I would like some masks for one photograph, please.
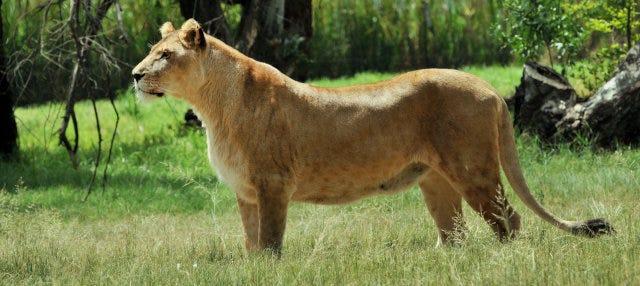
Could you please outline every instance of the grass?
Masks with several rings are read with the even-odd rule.
[[[601,285],[614,284],[631,285],[640,283],[640,226],[638,214],[640,210],[640,150],[622,148],[615,152],[593,152],[587,148],[542,150],[531,139],[519,139],[518,143],[523,169],[535,196],[552,211],[568,219],[599,217],[609,218],[618,230],[618,235],[592,239],[570,236],[541,221],[507,190],[508,197],[523,218],[523,229],[518,239],[506,244],[497,243],[486,224],[465,205],[465,216],[469,230],[461,246],[435,250],[435,229],[417,188],[392,196],[379,196],[343,206],[324,206],[293,204],[290,211],[282,259],[244,253],[241,225],[233,193],[212,175],[205,156],[206,141],[201,131],[183,129],[180,124],[185,104],[168,99],[141,106],[128,93],[116,102],[122,117],[106,189],[96,189],[86,203],[80,203],[90,176],[95,147],[90,105],[81,102],[76,111],[82,118],[80,168],[72,171],[66,154],[51,135],[57,124],[61,107],[55,104],[18,109],[22,156],[19,162],[0,163],[0,285],[49,284],[256,284],[260,285],[319,284],[438,284]],[[519,79],[519,68],[466,68],[487,79],[502,92],[511,88]],[[392,76],[387,74],[362,74],[353,79],[340,79],[339,86]],[[100,102],[104,130],[111,130],[113,119],[108,103]],[[320,85],[337,84],[332,82],[313,81]]]

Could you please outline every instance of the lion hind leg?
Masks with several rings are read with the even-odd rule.
[[[474,153],[483,154],[479,152],[471,152],[459,154],[449,153],[447,157],[443,158],[443,163],[438,166],[438,171],[462,197],[469,205],[473,209],[488,223],[500,241],[505,241],[515,237],[520,227],[520,217],[511,206],[506,198],[502,184],[500,180],[500,173],[499,164],[490,148],[485,150],[485,156],[481,157],[469,155]]]
[[[429,212],[433,218],[438,231],[438,241],[436,245],[438,247],[455,243],[464,237],[465,228],[463,219],[462,204],[462,197],[449,183],[446,179],[436,172],[431,169],[419,183],[423,196]]]
[[[466,202],[478,213],[479,213],[492,229],[500,241],[506,241],[515,237],[520,229],[520,216],[512,207],[509,203],[504,193],[502,185],[499,179],[499,175],[494,176],[494,178],[489,178],[479,175],[462,181],[456,181],[452,184],[462,195]]]

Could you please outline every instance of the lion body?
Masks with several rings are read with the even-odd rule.
[[[179,31],[168,24],[162,27],[163,38],[133,71],[138,94],[142,97],[160,96],[167,93],[187,101],[192,105],[206,126],[209,159],[218,176],[235,190],[245,230],[247,248],[280,251],[289,201],[297,201],[324,204],[348,203],[372,195],[395,193],[419,183],[428,208],[438,227],[439,242],[448,242],[450,234],[461,226],[454,221],[462,214],[461,203],[463,199],[481,214],[501,239],[513,236],[519,228],[519,217],[504,198],[500,177],[500,164],[517,194],[535,213],[560,228],[571,231],[585,223],[561,220],[550,214],[535,201],[528,190],[518,163],[509,114],[505,103],[494,88],[480,78],[459,71],[435,69],[414,71],[378,83],[340,88],[321,88],[294,81],[272,67],[248,58],[212,37],[206,36],[194,21],[187,21]]]
[[[251,181],[257,170],[282,181],[291,191],[291,200],[324,204],[346,203],[373,195],[394,193],[416,184],[432,166],[438,166],[453,141],[450,137],[452,128],[462,130],[471,128],[475,134],[467,130],[464,145],[472,145],[480,152],[488,148],[478,143],[493,144],[496,137],[498,122],[501,118],[501,100],[493,88],[479,78],[453,70],[421,70],[399,76],[384,82],[353,87],[324,89],[285,79],[278,88],[271,89],[271,94],[255,94],[261,83],[254,78],[241,89],[250,91],[240,97],[253,97],[247,106],[238,106],[238,114],[229,115],[230,122],[211,120],[206,111],[193,105],[207,125],[225,125],[208,129],[209,158],[220,177],[249,202],[256,202],[255,189]],[[463,89],[456,83],[461,80],[480,84],[478,89]],[[446,91],[461,89],[455,95],[462,104],[452,103]],[[236,139],[218,142],[221,137]],[[493,124],[489,131],[484,128],[486,124]],[[493,133],[491,140],[485,133]],[[219,114],[227,111],[213,111]]]

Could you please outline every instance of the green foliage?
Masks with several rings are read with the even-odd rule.
[[[593,93],[599,88],[610,78],[611,74],[619,62],[624,56],[632,44],[640,40],[640,18],[636,17],[640,14],[640,3],[632,3],[635,1],[615,0],[606,1],[583,1],[564,3],[564,8],[575,17],[571,18],[577,22],[582,23],[593,47],[593,51],[582,61],[578,62],[571,71],[571,76],[582,79],[583,85]]]
[[[546,51],[550,63],[553,67],[555,57],[563,66],[570,65],[582,52],[584,31],[580,25],[576,25],[572,16],[566,12],[559,0],[545,0],[531,1],[509,0],[504,2],[504,24],[495,25],[495,32],[501,37],[505,44],[525,60],[536,60]]]
[[[76,47],[66,23],[70,14],[68,1],[52,1],[20,0],[18,1],[3,1],[2,11],[5,31],[5,50],[7,57],[8,72],[14,92],[19,98],[15,101],[19,105],[63,100],[66,96],[76,52]],[[123,10],[122,17],[124,34],[118,22],[115,7],[110,8],[102,24],[102,29],[94,40],[93,50],[101,53],[92,53],[88,60],[90,67],[87,71],[95,81],[91,84],[99,86],[102,93],[96,96],[104,97],[128,86],[131,82],[130,68],[147,53],[149,44],[159,39],[158,27],[166,21],[182,22],[177,4],[172,1],[153,0],[155,1],[120,1]],[[83,95],[82,98],[88,98],[88,95]],[[46,5],[42,2],[52,2]]]
[[[610,78],[612,73],[618,64],[624,57],[626,51],[616,44],[610,46],[601,48],[589,57],[589,61],[580,61],[575,63],[569,70],[568,75],[576,79],[578,79],[583,86],[592,93],[596,92]]]
[[[576,62],[589,62],[576,77],[598,74],[588,86],[595,86],[606,77],[618,55],[614,45],[626,51],[626,27],[630,28],[631,41],[640,40],[638,13],[639,4],[632,1],[611,0],[603,1],[569,1],[547,0],[532,1],[458,0],[365,0],[339,1],[313,0],[313,37],[310,44],[308,60],[304,62],[309,78],[336,77],[367,71],[389,72],[427,67],[460,67],[468,65],[505,64],[513,62],[512,50],[524,59],[536,59],[546,52],[552,62],[559,62],[564,65]],[[75,49],[69,36],[56,37],[69,32],[64,23],[69,13],[69,2],[53,1],[53,5],[40,5],[44,1],[34,0],[3,1],[2,11],[5,31],[5,48],[11,81],[19,105],[62,99],[66,93]],[[147,53],[149,46],[159,39],[158,29],[163,22],[170,21],[178,25],[183,21],[177,1],[154,0],[150,1],[122,1],[122,21],[127,40],[125,42],[114,6],[108,13],[97,39],[105,44],[94,49],[110,52],[113,58],[92,57],[90,73],[104,89],[105,95],[127,87],[131,81],[129,70]],[[223,5],[223,10],[232,30],[238,25],[242,13],[240,5]],[[296,50],[302,39],[285,39],[284,49]]]
[[[394,71],[412,69],[423,67],[458,67],[463,65],[476,64],[508,63],[511,59],[506,52],[498,50],[498,43],[490,35],[487,28],[495,17],[494,1],[487,1],[491,4],[486,6],[486,1],[455,1],[449,0],[429,1],[390,0],[370,1],[359,0],[355,1],[313,1],[313,27],[314,33],[311,45],[310,77],[350,75],[360,71]]]
[[[577,20],[583,23],[586,30],[592,33],[608,34],[614,39],[613,43],[627,43],[626,49],[630,48],[629,43],[633,44],[640,39],[640,34],[633,32],[640,28],[640,19],[637,18],[640,8],[640,4],[635,1],[623,0],[608,0],[604,1],[570,1],[563,5],[568,12],[577,17]]]
[[[539,60],[545,53],[552,67],[556,60],[562,64],[562,71],[568,70],[570,76],[580,79],[580,83],[591,92],[595,92],[610,76],[616,65],[632,44],[640,39],[640,22],[639,16],[640,3],[622,0],[594,1],[571,1],[545,0],[529,1],[509,0],[504,2],[502,22],[495,25],[493,30],[503,41],[505,46],[511,48],[523,60]]]
[[[241,5],[229,4],[222,3],[222,9],[224,13],[224,16],[229,26],[229,27],[234,33],[237,32],[238,27],[241,21],[242,15],[242,9]]]

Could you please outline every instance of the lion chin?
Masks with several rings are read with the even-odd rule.
[[[135,92],[137,97],[140,102],[145,103],[151,102],[160,98],[165,94],[159,93],[152,93],[146,92],[137,87],[134,87]]]

